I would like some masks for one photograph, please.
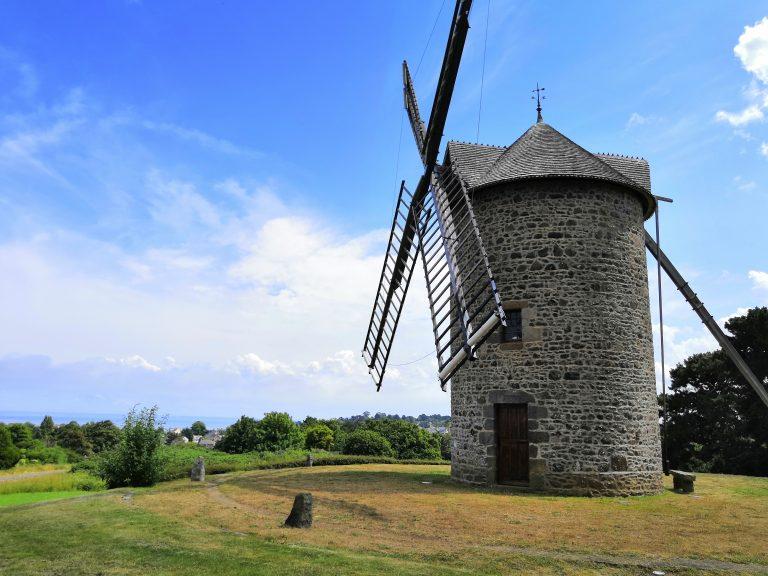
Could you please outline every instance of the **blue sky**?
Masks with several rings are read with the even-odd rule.
[[[453,5],[437,0],[419,2],[1,2],[0,27],[0,410],[121,413],[137,402],[155,404],[171,414],[234,416],[281,409],[298,417],[384,411],[414,414],[449,411],[449,396],[439,391],[432,358],[394,369],[377,395],[359,356],[399,178],[416,185],[420,164],[401,108],[400,61],[409,59],[424,116],[430,106]],[[589,150],[642,156],[650,160],[654,192],[676,199],[663,209],[663,246],[718,319],[744,308],[768,304],[768,259],[764,237],[768,193],[768,2],[574,3],[491,0],[485,51],[487,0],[476,0],[466,49],[446,129],[447,139],[476,141],[482,84],[479,142],[509,145],[536,119],[529,93],[537,81],[546,87],[545,120]],[[715,345],[685,303],[666,285],[668,355],[671,363]],[[391,362],[399,365],[423,356],[432,350],[423,286],[416,282]],[[427,46],[428,34],[439,13],[435,34]]]

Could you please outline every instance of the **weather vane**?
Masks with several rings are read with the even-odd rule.
[[[537,102],[537,123],[544,121],[541,113],[542,109],[541,105],[541,101],[547,98],[541,94],[545,89],[544,87],[539,87],[538,83],[537,81],[537,85],[536,89],[531,91],[536,93],[536,97],[532,96],[531,99],[535,99]]]

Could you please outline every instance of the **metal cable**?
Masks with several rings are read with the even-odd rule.
[[[667,401],[666,378],[665,361],[664,338],[663,307],[661,265],[660,258],[657,258],[657,274],[658,296],[659,316],[660,350],[663,406],[662,413],[662,431],[663,435],[662,450],[662,462],[664,474],[669,474],[668,449],[667,414]],[[656,243],[660,251],[659,205],[657,201],[657,206],[655,212],[655,221]]]
[[[438,13],[436,17],[429,35],[425,46],[423,50],[414,74],[414,78],[418,75],[421,65],[435,30],[440,16],[442,12],[445,5],[446,0],[443,0]]]
[[[484,76],[486,64],[487,46],[487,42],[489,23],[490,8],[491,0],[488,0],[485,35],[484,41],[483,60],[481,76],[480,94],[476,136],[476,143],[479,143],[479,137],[481,117],[484,82]]]

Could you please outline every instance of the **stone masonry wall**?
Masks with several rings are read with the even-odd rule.
[[[547,179],[508,183],[473,194],[473,208],[504,305],[522,308],[523,342],[501,343],[500,331],[484,344],[476,361],[467,363],[451,380],[452,427],[452,477],[460,482],[484,484],[496,483],[494,403],[528,403],[531,487],[570,494],[648,494],[661,489],[661,462],[642,208],[634,193],[612,183],[582,179]]]

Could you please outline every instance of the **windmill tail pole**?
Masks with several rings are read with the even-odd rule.
[[[666,273],[717,341],[744,378],[755,391],[764,404],[768,407],[768,392],[746,363],[739,353],[689,285],[646,230],[645,235],[645,245],[651,253],[659,262]]]

